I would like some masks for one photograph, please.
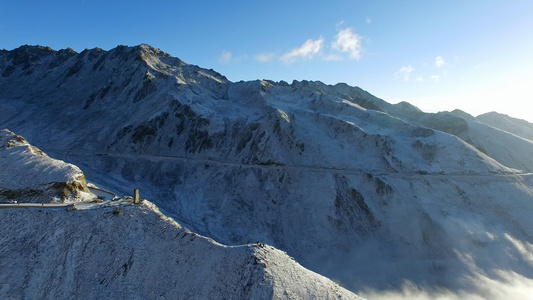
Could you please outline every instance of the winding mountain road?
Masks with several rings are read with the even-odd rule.
[[[43,207],[48,208],[52,208],[65,207],[72,204],[73,203],[9,203],[7,204],[0,204],[0,209],[11,208],[41,208]]]
[[[378,176],[392,176],[405,177],[422,176],[445,177],[505,177],[528,176],[533,176],[533,173],[529,172],[505,173],[443,173],[437,172],[433,173],[427,172],[388,172],[381,170],[372,170],[360,168],[346,168],[311,165],[295,165],[281,164],[241,163],[202,158],[195,158],[179,156],[143,154],[104,153],[92,154],[92,155],[101,156],[121,157],[126,158],[139,158],[149,160],[177,160],[179,161],[212,164],[234,167],[254,168],[273,169],[286,169],[319,172],[333,172],[351,174],[357,174],[366,173]]]

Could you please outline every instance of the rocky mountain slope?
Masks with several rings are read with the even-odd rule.
[[[533,124],[523,120],[515,118],[495,112],[491,112],[475,117],[479,121],[489,125],[514,134],[530,141],[533,141]]]
[[[390,104],[359,88],[341,84],[333,86],[311,81],[273,82],[268,80],[232,83],[218,73],[188,64],[146,44],[135,47],[120,46],[109,51],[93,49],[77,53],[69,49],[57,51],[48,48],[27,46],[0,53],[0,127],[15,131],[54,156],[79,165],[92,180],[115,191],[125,193],[136,187],[170,216],[194,231],[228,245],[237,245],[260,241],[286,251],[304,266],[336,280],[351,290],[399,288],[406,280],[423,287],[481,292],[472,277],[505,282],[498,269],[527,279],[533,276],[533,267],[530,258],[533,241],[533,224],[529,215],[533,208],[532,142],[526,138],[460,112],[426,114],[408,103]]]
[[[0,131],[0,202],[11,202],[15,201],[34,202],[77,202],[91,200],[94,196],[89,192],[84,175],[78,167],[49,157],[37,148],[29,144],[24,138],[4,129]],[[40,174],[34,177],[33,174]]]
[[[515,168],[529,172],[533,171],[533,158],[530,154],[533,149],[533,140],[529,136],[532,124],[523,121],[516,124],[524,124],[523,126],[505,122],[500,122],[500,120],[510,120],[502,115],[495,115],[490,119],[487,114],[475,118],[459,111],[452,112],[443,112],[435,114],[427,114],[418,121],[428,127],[455,135],[501,163],[509,167]],[[478,120],[487,120],[486,124],[485,122]]]
[[[126,199],[96,203],[84,201],[78,202],[76,211],[46,206],[30,208],[12,207],[0,207],[0,271],[0,299],[91,299],[114,298],[141,299],[363,299],[342,288],[328,279],[302,267],[284,252],[260,243],[228,247],[183,228],[173,220],[163,215],[154,204],[147,201],[137,205]],[[74,166],[53,160],[41,152],[44,162],[55,162],[46,168],[20,160],[12,160],[18,153],[0,156],[2,171],[9,163],[9,171],[17,173],[17,177],[31,186],[38,186],[66,168],[79,170]],[[24,147],[35,149],[21,137],[2,130],[2,141],[8,136],[10,147]],[[36,198],[21,194],[17,199],[23,202]],[[2,174],[3,181],[7,174]]]

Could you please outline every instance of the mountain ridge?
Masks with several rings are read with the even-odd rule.
[[[91,198],[85,179],[83,172],[77,167],[62,161],[56,160],[49,157],[37,148],[29,144],[24,138],[4,129],[0,131],[0,202],[15,202],[23,200],[25,202],[77,202],[86,200]],[[29,176],[33,172],[38,173],[41,175],[36,177]]]
[[[499,259],[501,247],[517,248],[495,224],[496,220],[517,239],[525,243],[532,243],[531,223],[524,214],[531,207],[532,185],[530,173],[533,168],[529,156],[513,155],[516,149],[528,154],[533,149],[529,143],[503,131],[499,132],[503,143],[483,137],[494,133],[492,127],[459,113],[426,114],[410,104],[389,104],[361,89],[344,84],[330,85],[312,81],[276,82],[265,80],[232,83],[217,72],[186,64],[146,46],[116,48],[109,51],[91,50],[70,56],[52,69],[49,64],[58,59],[49,55],[38,61],[18,64],[9,75],[0,77],[0,125],[21,134],[47,152],[80,166],[88,176],[116,192],[126,192],[133,185],[142,189],[167,214],[193,230],[229,245],[260,241],[284,250],[305,266],[340,282],[353,291],[369,288],[398,288],[406,279],[417,284],[455,289],[473,289],[472,284],[463,282],[461,276],[488,274],[494,268],[510,268],[505,259]],[[0,56],[0,75],[14,65],[3,52]],[[475,257],[493,257],[494,263],[482,259],[466,262],[462,257],[463,252]],[[358,272],[351,272],[356,265],[362,273],[380,275],[363,279]],[[529,269],[513,266],[512,271],[528,275]],[[400,266],[404,263],[420,272],[412,272]],[[521,260],[528,260],[516,250]],[[383,262],[374,261],[378,255]]]

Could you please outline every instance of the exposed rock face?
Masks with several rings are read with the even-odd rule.
[[[18,201],[23,200],[27,202],[74,202],[83,200],[91,196],[87,187],[84,175],[78,167],[49,157],[37,148],[29,144],[24,138],[4,129],[0,131],[0,201]]]
[[[406,280],[433,287],[472,288],[463,278],[502,268],[528,277],[532,270],[527,257],[513,241],[533,244],[530,216],[532,194],[533,147],[529,141],[480,122],[464,113],[426,114],[406,103],[391,105],[359,88],[344,84],[330,85],[308,81],[288,83],[263,80],[233,83],[214,71],[187,64],[147,45],[134,47],[118,47],[109,51],[94,49],[77,54],[67,50],[57,51],[36,47],[26,47],[0,53],[0,125],[21,134],[46,151],[81,166],[87,174],[119,192],[128,193],[132,186],[139,188],[169,214],[193,230],[227,244],[239,244],[260,241],[285,250],[305,266],[335,279],[353,290],[369,287],[398,287]],[[522,265],[510,264],[504,249],[509,249]]]

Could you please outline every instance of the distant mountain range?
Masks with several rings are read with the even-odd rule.
[[[120,194],[131,194],[132,188],[139,188],[144,197],[155,203],[165,214],[191,230],[226,245],[239,245],[260,242],[285,251],[305,267],[333,279],[352,291],[399,289],[407,281],[425,288],[468,292],[489,297],[479,283],[485,280],[506,283],[502,272],[533,282],[533,218],[533,124],[496,113],[474,117],[460,110],[428,114],[406,102],[390,104],[359,88],[340,83],[333,86],[311,81],[275,82],[267,80],[231,82],[219,73],[188,64],[148,45],[133,47],[120,46],[112,50],[92,49],[77,53],[71,49],[56,51],[42,46],[23,46],[11,51],[0,50],[0,126],[19,134],[51,156],[79,166],[89,181]]]

